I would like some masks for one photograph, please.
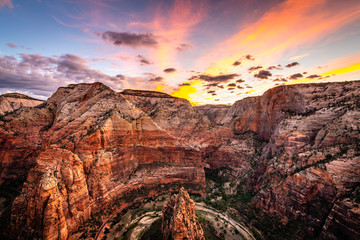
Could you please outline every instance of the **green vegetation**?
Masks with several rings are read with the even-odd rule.
[[[302,238],[311,239],[311,237],[306,235],[305,226],[303,222],[299,221],[290,221],[285,225],[281,223],[281,219],[279,217],[270,215],[255,207],[251,202],[256,194],[254,192],[247,190],[246,184],[242,181],[237,187],[237,194],[225,194],[224,184],[229,181],[229,175],[232,171],[228,169],[221,169],[213,170],[207,169],[206,172],[207,181],[215,181],[215,191],[211,190],[208,194],[204,202],[216,209],[222,212],[227,212],[232,218],[237,220],[240,222],[245,222],[250,226],[249,228],[253,235],[257,239],[263,239],[263,238],[272,240],[293,239],[295,235],[298,239]],[[328,156],[327,161],[333,158],[332,156]],[[262,235],[257,231],[258,229],[262,234]],[[237,229],[234,233],[238,233]]]

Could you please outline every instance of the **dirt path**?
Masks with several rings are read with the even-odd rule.
[[[218,211],[214,209],[210,208],[203,203],[202,202],[200,203],[196,203],[196,210],[200,210],[211,214],[215,216],[219,216],[219,218],[224,220],[231,224],[232,226],[233,227],[237,229],[246,239],[251,240],[256,240],[249,230],[242,224],[234,220],[221,212]]]
[[[100,227],[94,239],[97,240],[102,238],[103,236],[103,231],[105,227],[110,225],[109,221],[116,216],[116,214],[122,211],[126,208],[133,204],[134,203],[124,203],[114,212],[106,219]]]

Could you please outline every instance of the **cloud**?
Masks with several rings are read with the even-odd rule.
[[[254,77],[262,79],[269,79],[267,78],[272,76],[272,73],[269,71],[265,70],[261,70],[256,74],[255,73]]]
[[[151,78],[147,81],[152,82],[160,82],[164,80],[164,78],[160,76],[155,77]]]
[[[121,74],[117,74],[116,77],[122,80],[125,80],[126,78],[126,76]]]
[[[322,77],[316,74],[314,74],[306,77],[309,79],[312,79],[318,78]]]
[[[235,83],[231,83],[226,86],[230,87],[236,87],[236,84]]]
[[[176,69],[174,68],[167,68],[163,70],[163,72],[168,73],[172,73],[176,71]]]
[[[244,56],[243,56],[238,60],[237,60],[231,65],[236,66],[241,65],[241,61],[248,60],[254,61],[255,59],[252,55],[248,54]]]
[[[120,45],[128,46],[133,48],[146,47],[156,47],[158,44],[158,42],[153,34],[149,33],[145,33],[145,34],[138,33],[120,32],[107,31],[103,33],[102,32],[101,36],[103,40],[108,41],[117,46],[122,46]]]
[[[263,68],[262,66],[257,66],[253,67],[251,67],[247,70],[250,72]]]
[[[149,60],[143,56],[142,55],[138,55],[137,58],[137,59],[140,63],[142,66],[147,65],[152,65],[153,63]]]
[[[243,57],[248,60],[254,61],[256,59],[251,55],[249,54]]]
[[[287,82],[288,80],[284,78],[277,78],[272,81],[274,82]]]
[[[236,66],[242,65],[241,64],[241,62],[240,61],[236,61],[231,65]]]
[[[30,54],[22,53],[20,59],[10,56],[0,57],[0,89],[4,89],[8,91],[18,91],[16,90],[28,91],[44,98],[49,97],[58,87],[73,83],[90,83],[99,81],[115,89],[119,89],[123,86],[122,78],[110,76],[99,71],[91,69],[86,65],[86,60],[78,56],[70,54],[66,54],[59,57],[48,57],[37,54]]]
[[[11,0],[0,0],[0,9],[1,9],[6,6],[11,9],[14,7]]]
[[[182,43],[183,44],[179,44],[176,48],[176,50],[180,51],[181,52],[185,51],[191,47],[191,45],[190,44]]]
[[[302,78],[304,76],[300,73],[295,73],[297,74],[294,74],[289,77],[291,80],[295,80],[299,78]]]
[[[6,45],[11,48],[15,48],[18,46],[12,43],[7,43]]]
[[[282,70],[281,65],[279,64],[275,66],[270,66],[266,69],[269,70],[276,70],[274,69],[278,70]]]
[[[242,83],[246,81],[242,79],[238,79],[237,81],[236,79],[236,83]]]
[[[310,55],[311,54],[308,53],[304,54],[296,56],[289,58],[290,61],[297,60]]]
[[[211,73],[216,74],[223,71],[234,62],[234,58],[236,58],[246,51],[250,52],[257,56],[256,60],[265,64],[270,64],[281,59],[288,52],[286,51],[314,46],[322,43],[322,41],[330,41],[336,38],[341,38],[344,36],[339,34],[339,30],[345,27],[351,27],[350,23],[357,23],[360,17],[359,10],[360,2],[355,0],[344,1],[326,0],[302,1],[288,0],[278,1],[261,16],[254,21],[250,20],[243,23],[239,31],[229,38],[219,43],[214,47],[212,52],[203,56],[201,61],[207,64],[213,60],[212,56],[216,56],[218,61],[211,65]]]
[[[238,76],[240,75],[238,74],[225,74],[214,76],[212,76],[203,74],[201,75],[193,76],[188,80],[193,80],[197,79],[198,80],[202,80],[208,82],[214,82],[218,83],[222,82],[226,82],[233,79]]]
[[[299,65],[301,65],[297,62],[293,62],[288,64],[284,67],[291,68],[295,66]]]

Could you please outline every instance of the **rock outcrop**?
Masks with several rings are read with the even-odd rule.
[[[194,201],[190,199],[189,194],[183,189],[185,188],[180,188],[179,194],[173,195],[168,203],[164,206],[163,210],[162,221],[162,225],[163,239],[166,240],[172,239],[175,240],[182,240],[186,239],[197,240],[205,240],[202,228],[199,223],[197,218],[195,214],[195,205]]]
[[[205,185],[204,167],[211,168],[229,167],[235,170],[237,178],[242,181],[243,187],[255,194],[252,203],[264,211],[281,217],[284,224],[293,220],[299,220],[305,225],[307,236],[335,239],[342,235],[356,240],[360,233],[357,227],[359,220],[358,197],[360,178],[360,81],[282,86],[266,91],[262,96],[243,99],[230,106],[211,106],[193,107],[187,100],[173,97],[167,94],[149,91],[127,90],[117,93],[101,83],[70,85],[59,89],[43,104],[30,108],[21,108],[16,111],[9,112],[0,118],[0,183],[14,182],[23,183],[21,194],[13,201],[11,218],[10,233],[22,233],[12,237],[21,238],[64,239],[77,229],[90,215],[104,208],[131,191],[143,187],[150,188],[169,183],[191,184],[201,190]]]
[[[192,184],[200,189],[204,187],[205,177],[200,151],[183,144],[160,127],[145,113],[132,104],[127,99],[100,83],[72,85],[59,89],[45,104],[38,108],[24,110],[6,115],[1,130],[3,136],[1,152],[3,157],[1,161],[3,181],[10,178],[8,173],[14,173],[14,178],[27,176],[20,196],[16,198],[12,207],[11,232],[15,233],[22,230],[22,238],[37,236],[43,239],[63,239],[78,228],[83,222],[90,217],[90,213],[99,211],[118,198],[131,191],[140,187],[154,187],[162,184],[175,182]],[[15,165],[23,161],[20,165],[21,171]],[[37,117],[43,120],[36,122]],[[15,175],[18,170],[20,175]]]
[[[44,101],[32,98],[28,96],[22,94],[16,93],[8,93],[0,96],[0,116],[18,109],[24,107],[34,107],[39,105],[43,103]]]

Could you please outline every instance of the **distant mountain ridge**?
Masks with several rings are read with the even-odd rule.
[[[38,105],[44,102],[44,101],[33,98],[23,94],[17,93],[5,93],[7,94],[0,95],[0,115],[4,115],[6,113],[11,112],[18,109],[22,107],[33,107]]]

